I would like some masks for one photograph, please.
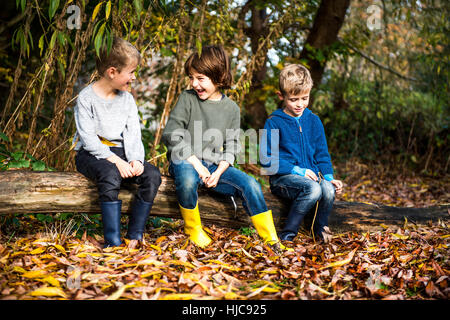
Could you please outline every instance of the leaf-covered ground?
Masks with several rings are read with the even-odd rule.
[[[0,299],[196,299],[287,299],[434,299],[445,300],[450,298],[449,279],[450,273],[449,250],[450,232],[447,220],[425,225],[406,223],[400,228],[386,228],[382,231],[364,233],[350,232],[335,234],[329,243],[315,242],[304,229],[291,243],[286,244],[295,251],[281,253],[262,243],[251,229],[236,230],[209,225],[207,230],[215,242],[203,250],[192,245],[183,233],[182,220],[164,221],[160,228],[148,227],[144,243],[128,242],[125,247],[102,249],[102,234],[82,229],[76,234],[72,220],[55,220],[46,224],[29,214],[22,218],[20,230],[9,226],[1,230],[10,230],[0,234]],[[413,176],[400,176],[373,166],[369,167],[357,162],[349,162],[344,166],[338,166],[338,173],[343,176],[345,190],[338,200],[380,203],[389,205],[421,207],[448,203],[448,178],[435,179]],[[95,229],[100,231],[100,225],[91,217]]]
[[[143,243],[130,242],[124,247],[102,249],[100,236],[66,237],[46,238],[49,234],[39,234],[20,238],[15,241],[2,241],[0,248],[0,299],[263,299],[448,299],[450,295],[449,228],[443,223],[427,226],[407,225],[403,228],[387,229],[382,232],[335,234],[330,243],[316,242],[305,233],[301,233],[290,245],[295,251],[278,253],[272,248],[263,244],[253,235],[246,236],[236,230],[211,226],[208,230],[215,242],[204,251],[192,245],[182,233],[180,223],[176,221],[150,230]]]
[[[403,172],[394,166],[387,164],[368,164],[358,159],[351,159],[343,163],[335,163],[337,177],[343,180],[344,184],[344,189],[342,194],[337,196],[337,200],[357,202],[377,203],[391,206],[406,207],[427,207],[446,204],[450,204],[450,175],[435,174],[436,176],[425,175],[408,170]]]

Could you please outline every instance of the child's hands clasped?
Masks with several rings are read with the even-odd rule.
[[[186,159],[189,163],[193,165],[194,169],[196,170],[199,175],[200,179],[206,184],[207,179],[211,176],[211,173],[209,171],[195,155],[193,155]]]
[[[144,172],[144,168],[143,164],[139,161],[138,160],[134,160],[130,162],[130,164],[132,168],[132,172],[134,176],[139,176]]]
[[[194,167],[197,172],[198,173],[201,180],[202,180],[205,184],[207,180],[211,175],[211,174],[207,168],[202,164],[201,164],[198,166]]]
[[[225,161],[220,161],[216,170],[212,173],[208,179],[206,179],[205,186],[209,188],[213,188],[217,186],[218,183],[221,176],[229,166],[229,163]]]
[[[114,162],[113,162],[117,167],[119,171],[122,178],[129,178],[133,177],[133,169],[129,163],[119,158],[119,159]]]
[[[142,174],[144,170],[144,168],[141,162],[136,160],[135,160],[130,163],[127,162],[122,159],[116,155],[114,155],[106,159],[107,160],[115,164],[118,169],[120,174],[122,178],[130,178],[134,176],[138,176]]]

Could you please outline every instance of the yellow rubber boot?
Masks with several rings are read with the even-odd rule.
[[[271,210],[252,216],[251,217],[252,222],[259,235],[265,243],[270,243],[268,244],[273,245],[279,243],[281,250],[293,250],[282,245],[278,237],[274,224]]]
[[[184,230],[187,235],[189,235],[190,240],[199,247],[204,248],[212,242],[211,238],[209,237],[203,229],[201,223],[200,214],[198,208],[198,203],[194,209],[188,209],[184,208],[180,205],[181,214],[184,220],[185,224]]]

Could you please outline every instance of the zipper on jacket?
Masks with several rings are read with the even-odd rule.
[[[300,133],[298,137],[299,138],[300,148],[302,151],[300,154],[300,158],[302,158],[303,149],[303,137],[302,128],[300,123],[300,119],[297,121],[296,119],[295,121],[298,126]],[[297,159],[299,160],[296,160],[296,165],[300,165],[301,159]]]
[[[303,165],[306,165],[305,147],[305,145],[302,129],[300,122],[300,118],[298,122],[300,133],[301,133],[300,138],[300,143],[302,151],[301,157],[303,162]]]

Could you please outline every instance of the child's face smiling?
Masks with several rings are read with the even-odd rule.
[[[279,98],[284,101],[284,111],[285,113],[294,117],[297,117],[302,115],[304,110],[306,109],[309,103],[310,95],[310,90],[307,91],[297,95],[291,95],[287,94],[283,96],[281,93],[278,94]]]
[[[130,86],[133,81],[136,80],[135,72],[137,67],[137,63],[132,63],[123,68],[119,73],[116,69],[116,72],[113,79],[115,89],[123,91],[129,91]]]
[[[195,90],[198,96],[202,100],[219,100],[222,96],[216,85],[212,81],[209,77],[203,74],[198,73],[193,69],[189,76],[190,82],[191,87]]]

